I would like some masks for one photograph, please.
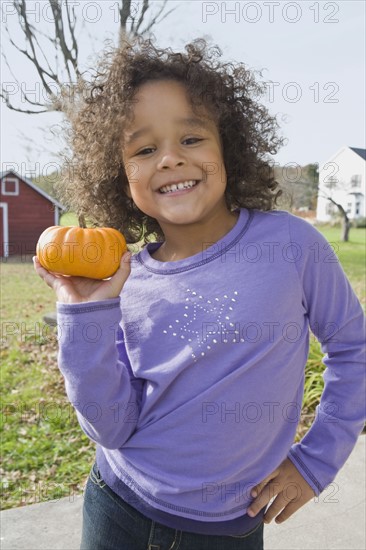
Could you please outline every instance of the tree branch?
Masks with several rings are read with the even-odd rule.
[[[177,7],[175,7],[170,10],[159,20],[158,19],[160,15],[164,9],[166,5],[168,0],[165,0],[163,5],[157,14],[151,21],[143,30],[140,34],[146,34],[153,26],[167,18],[176,8]]]
[[[41,86],[49,99],[49,103],[45,100],[43,104],[39,100],[31,100],[31,92],[26,93],[21,89],[21,85],[6,61],[12,75],[21,91],[23,101],[33,106],[44,107],[44,110],[37,111],[20,108],[11,103],[11,90],[7,91],[3,85],[0,97],[4,99],[8,108],[18,112],[29,114],[37,114],[42,112],[57,111],[67,113],[70,106],[68,98],[61,92],[67,78],[71,88],[86,77],[80,71],[78,61],[79,47],[75,31],[77,24],[77,19],[75,15],[75,8],[71,0],[44,0],[52,10],[54,26],[54,32],[43,31],[30,22],[27,4],[27,0],[11,0],[18,16],[20,36],[24,41],[25,47],[19,40],[18,35],[13,39],[5,22],[5,26],[10,44],[34,66],[39,77]],[[143,0],[140,11],[135,8],[131,0],[122,0],[119,8],[120,22],[120,40],[125,39],[128,34],[135,36],[149,32],[154,25],[168,16],[175,8],[164,14],[168,0],[164,0],[158,9],[156,14],[146,26],[145,30],[141,31],[147,12],[151,5],[150,0]],[[49,52],[54,53],[54,59],[49,56]],[[56,92],[54,88],[55,83],[58,87]]]
[[[70,11],[69,7],[68,0],[66,0],[66,7],[68,23],[69,30],[71,35],[72,45],[72,49],[74,50],[75,54],[74,59],[75,57],[76,63],[74,66],[74,69],[76,73],[77,77],[80,77],[80,74],[77,61],[78,57],[79,49],[78,51],[78,46],[75,35],[76,20],[75,10],[73,6],[72,8],[72,12],[74,20],[74,25],[72,25],[70,17]]]
[[[6,104],[9,109],[19,112],[22,112],[28,114],[36,114],[50,111],[47,108],[46,111],[35,111],[23,110],[16,107],[10,103],[9,94],[2,85],[2,89],[0,93],[0,97],[4,99]],[[44,104],[36,102],[32,102],[28,97],[23,91],[19,85],[19,83],[11,68],[6,56],[3,51],[1,52],[4,60],[8,68],[10,73],[13,77],[20,90],[26,101],[30,104],[37,106],[44,107]]]
[[[9,35],[9,40],[12,45],[29,60],[35,65],[37,65],[37,61],[25,50],[21,49],[11,38]],[[43,73],[53,80],[55,79],[55,75],[43,69],[42,68]],[[47,83],[44,83],[45,87],[47,87]]]
[[[25,0],[19,0],[19,2],[13,2],[18,12],[20,19],[24,26],[23,28],[25,35],[26,40],[29,44],[32,52],[32,56],[27,51],[16,48],[27,57],[34,64],[41,79],[43,85],[47,91],[51,98],[54,98],[54,94],[48,85],[43,75],[47,75],[59,85],[60,85],[57,75],[48,73],[49,72],[42,68],[38,61],[36,52],[33,40],[35,36],[33,32],[32,28],[28,21],[27,17],[26,8],[26,4]],[[14,45],[13,41],[10,42]]]
[[[69,6],[66,1],[66,6],[68,25],[71,36],[72,44],[71,50],[67,45],[62,14],[62,6],[59,0],[49,0],[53,15],[55,26],[55,37],[63,55],[64,63],[68,76],[70,82],[74,79],[70,71],[70,62],[78,78],[80,75],[77,60],[78,51],[77,46],[75,47],[76,42],[74,32],[74,28],[71,23]]]
[[[140,27],[143,21],[145,14],[149,7],[149,0],[143,0],[143,3],[141,13],[137,23],[134,33],[136,36],[139,32]]]
[[[324,197],[337,207],[342,216],[346,222],[347,223],[349,223],[349,219],[347,213],[342,205],[336,202],[335,200],[328,196]]]
[[[127,20],[130,15],[131,4],[131,0],[122,0],[121,7],[119,11],[120,19],[119,44],[120,42],[120,46],[126,38],[128,33],[127,32]],[[134,23],[134,18],[132,24],[133,25]]]
[[[131,4],[131,0],[122,0],[122,2],[121,7],[119,11],[120,17],[120,22],[121,28],[126,29],[127,25],[127,20],[130,15]]]
[[[121,29],[120,34],[121,41],[125,38],[128,33],[127,28],[127,19],[130,18],[131,20],[129,32],[133,36],[143,35],[150,31],[152,27],[170,15],[176,8],[176,6],[170,10],[159,19],[165,8],[168,0],[164,0],[157,13],[146,26],[142,31],[140,29],[146,17],[146,13],[151,5],[148,0],[143,0],[141,11],[136,23],[136,17],[131,14],[131,0],[122,0],[120,12]]]
[[[18,112],[28,114],[38,114],[42,113],[49,112],[49,109],[47,109],[39,111],[32,111],[24,109],[21,109],[16,107],[11,104],[10,103],[8,96],[3,94],[3,92],[0,92],[0,97],[4,99],[6,104],[9,109]]]

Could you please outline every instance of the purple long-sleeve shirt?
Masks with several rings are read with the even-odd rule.
[[[318,495],[331,482],[350,454],[363,427],[365,415],[365,331],[363,311],[329,243],[307,222],[281,211],[264,212],[241,209],[236,225],[217,243],[202,243],[202,252],[177,262],[159,262],[150,255],[161,243],[151,243],[132,258],[132,271],[118,299],[78,304],[58,304],[59,366],[65,378],[68,396],[76,409],[82,430],[100,446],[98,451],[109,468],[110,478],[129,488],[147,507],[188,521],[221,522],[243,517],[251,501],[250,489],[274,470],[287,456]],[[325,355],[324,391],[313,425],[301,442],[293,444],[302,404],[305,366],[309,347],[309,327],[320,341]]]

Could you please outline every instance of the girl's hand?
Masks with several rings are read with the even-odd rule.
[[[255,499],[251,504],[247,512],[253,518],[276,494],[277,496],[268,508],[264,516],[264,523],[270,523],[276,516],[275,523],[281,523],[286,520],[292,515],[301,507],[315,496],[314,492],[291,461],[287,458],[279,467],[260,483],[252,489],[251,494]]]
[[[37,257],[33,257],[34,266],[36,273],[44,280],[47,285],[55,291],[57,297],[57,301],[65,303],[76,303],[94,301],[100,301],[118,297],[130,273],[131,268],[130,263],[131,253],[127,252],[122,257],[119,269],[109,280],[99,280],[82,277],[56,275],[42,267]]]

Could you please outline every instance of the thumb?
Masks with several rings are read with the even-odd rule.
[[[117,295],[121,292],[123,286],[131,272],[131,256],[132,256],[131,252],[126,252],[122,257],[120,262],[120,266],[116,272],[111,278],[109,282],[110,284],[109,286],[113,288]]]
[[[128,251],[122,256],[121,260],[120,265],[115,275],[116,276],[117,275],[119,280],[123,282],[124,283],[127,279],[130,274],[131,270],[131,261],[132,253]]]

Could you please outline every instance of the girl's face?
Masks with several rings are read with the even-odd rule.
[[[219,133],[215,123],[205,108],[199,109],[199,114],[194,113],[187,97],[185,87],[179,82],[173,80],[149,81],[140,87],[135,96],[133,118],[124,135],[123,160],[129,183],[129,194],[140,210],[158,221],[165,235],[171,225],[201,224],[213,219],[220,219],[220,215],[227,217],[228,212],[224,197],[226,185],[226,175]]]

